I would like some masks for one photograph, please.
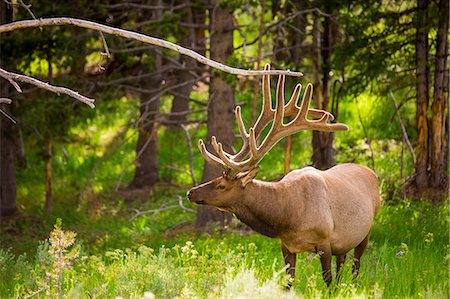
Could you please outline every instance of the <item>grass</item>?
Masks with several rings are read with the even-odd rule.
[[[86,217],[76,222],[64,223],[64,229],[77,231],[76,244],[81,254],[73,260],[73,264],[62,270],[61,294],[67,297],[113,298],[119,296],[126,298],[141,298],[145,292],[152,292],[159,298],[313,298],[323,297],[350,298],[361,296],[371,298],[446,298],[449,289],[448,266],[450,260],[448,240],[448,204],[434,205],[429,203],[409,202],[385,205],[377,218],[367,252],[363,257],[360,278],[354,283],[351,277],[351,256],[347,261],[340,284],[335,283],[330,289],[326,288],[321,278],[320,261],[316,255],[299,254],[297,264],[297,274],[292,292],[285,292],[283,286],[287,283],[278,240],[241,230],[235,224],[225,233],[211,233],[198,236],[191,230],[182,231],[175,236],[168,237],[163,233],[167,228],[184,221],[193,221],[193,216],[176,209],[139,217],[129,221],[129,209],[119,202],[110,208],[117,209],[115,216],[107,213],[101,218]],[[0,250],[0,298],[21,298],[48,287],[35,297],[45,298],[57,295],[57,283],[49,278],[49,273],[55,273],[54,259],[49,253],[51,247],[47,241],[42,241],[34,253],[16,255],[6,249]],[[148,208],[161,205],[164,200],[148,204]],[[15,240],[9,240],[11,244],[20,247]]]

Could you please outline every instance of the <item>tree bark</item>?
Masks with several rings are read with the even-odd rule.
[[[210,81],[207,129],[208,127],[207,146],[208,150],[214,152],[210,144],[211,136],[216,136],[223,145],[226,151],[231,152],[234,142],[234,115],[233,111],[235,106],[234,91],[232,87],[225,82],[223,78],[213,74]],[[221,7],[219,0],[213,0],[211,14],[211,35],[210,44],[211,58],[220,62],[224,62],[231,54],[233,49],[233,22],[231,13],[225,8]],[[204,229],[206,225],[212,222],[217,222],[222,226],[231,221],[231,214],[219,211],[214,208],[200,206],[198,210],[196,226],[198,230]],[[205,165],[202,182],[208,181],[221,175],[220,171],[205,162]]]
[[[171,109],[172,114],[169,119],[173,121],[181,121],[186,120],[186,114],[178,114],[180,113],[189,111],[189,97],[193,87],[194,83],[190,84],[186,84],[175,89],[174,92],[174,98]],[[184,55],[180,55],[179,61],[185,68],[185,70],[179,69],[175,75],[175,84],[182,84],[194,78],[193,74],[194,70],[193,69],[199,64],[193,59]],[[187,33],[181,40],[180,45],[192,49],[198,49],[198,44],[196,38],[196,29],[192,27],[187,29]],[[202,19],[194,18],[193,13],[194,8],[190,5],[190,1],[186,1],[187,6],[184,10],[187,22],[193,25],[197,25],[196,21],[202,21]],[[174,126],[173,129],[181,129],[177,126]],[[198,25],[204,25],[204,23]]]
[[[416,146],[416,156],[414,184],[418,191],[426,189],[429,185],[428,168],[429,164],[428,131],[428,119],[427,114],[429,102],[429,78],[428,55],[429,48],[428,43],[428,0],[418,0],[417,3],[418,8],[416,16],[416,103],[416,127],[418,135]]]
[[[445,117],[446,103],[448,103],[448,77],[446,78],[447,71],[448,51],[448,40],[449,14],[449,0],[441,0],[439,3],[439,22],[437,36],[437,41],[435,61],[434,91],[433,96],[431,127],[431,156],[430,181],[431,187],[441,190],[442,193],[445,193],[447,187],[446,168],[444,163],[445,157],[448,153],[445,149],[448,138],[448,131],[445,126]]]
[[[330,63],[332,47],[331,38],[331,25],[328,17],[323,20],[323,27],[324,31],[323,40],[321,43],[320,30],[320,16],[315,14],[313,34],[314,36],[314,62],[315,82],[314,107],[318,109],[328,110],[329,101],[330,101],[331,80],[330,75],[331,67]],[[335,165],[333,144],[334,134],[326,132],[313,131],[313,137],[312,141],[313,149],[313,157],[312,155],[313,166],[319,169],[327,169]],[[320,77],[322,73],[322,80]]]
[[[16,197],[16,167],[15,158],[16,154],[15,141],[16,137],[14,124],[8,119],[2,115],[0,115],[0,220],[4,217],[13,215],[17,212]],[[12,22],[13,18],[13,12],[12,5],[8,5],[5,1],[0,1],[0,24]],[[7,97],[11,88],[10,84],[4,80],[0,80],[0,97]],[[5,104],[1,104],[0,109],[11,115],[12,105]],[[0,56],[0,65],[2,65],[2,60]]]
[[[160,103],[160,98],[155,94],[145,93],[141,93],[140,100],[140,117],[138,139],[135,149],[136,154],[134,178],[128,186],[128,189],[152,189],[158,180],[159,165],[158,164],[158,127],[157,118],[159,113]],[[152,80],[151,86],[154,87],[158,86],[162,83],[157,77]]]

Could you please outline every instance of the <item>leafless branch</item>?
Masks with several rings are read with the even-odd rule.
[[[138,217],[143,215],[148,214],[156,213],[176,208],[180,208],[185,211],[193,214],[197,214],[197,211],[194,210],[186,207],[183,204],[183,198],[182,196],[178,196],[178,205],[170,205],[168,206],[164,205],[157,209],[153,209],[144,211],[141,211],[137,209],[132,209],[136,214],[131,217],[130,220],[133,220]]]
[[[7,119],[9,119],[12,123],[17,124],[16,120],[14,120],[11,116],[1,109],[0,108],[0,113],[4,115]]]
[[[12,100],[8,98],[0,98],[0,104],[4,103],[7,104],[11,104],[12,102]]]
[[[186,139],[189,147],[189,171],[194,185],[198,185],[197,181],[194,174],[193,167],[194,169],[193,162],[194,159],[193,154],[193,148],[192,144],[191,137],[187,128],[185,125],[181,124],[180,126],[183,130],[185,134]]]
[[[118,180],[116,184],[115,189],[116,193],[118,191],[124,175],[130,166],[138,160],[139,158],[147,148],[150,143],[153,139],[155,135],[158,131],[158,125],[157,123],[153,123],[154,127],[155,126],[152,131],[152,132],[145,143],[140,150],[136,155],[136,157],[126,165],[122,171]]]
[[[94,99],[88,98],[82,95],[77,92],[67,88],[55,86],[31,77],[6,71],[0,67],[0,77],[1,77],[9,81],[20,94],[22,91],[19,85],[14,81],[18,81],[30,84],[46,90],[50,91],[59,95],[64,94],[68,95],[86,104],[93,109],[95,107],[94,103]]]
[[[162,39],[149,36],[139,33],[105,25],[89,21],[73,18],[48,18],[36,20],[31,20],[19,21],[2,25],[0,27],[0,33],[9,32],[17,29],[44,26],[52,26],[71,25],[83,28],[100,31],[106,33],[130,39],[134,39],[146,43],[151,44],[172,50],[188,56],[202,63],[214,68],[236,75],[251,76],[268,74],[277,75],[282,74],[292,76],[302,76],[302,72],[275,70],[266,71],[262,70],[244,70],[228,66],[207,58],[204,56],[192,50],[180,46]]]
[[[414,164],[416,163],[416,157],[414,151],[407,134],[406,129],[404,125],[399,112],[398,105],[392,92],[391,90],[389,93],[393,102],[394,106],[396,110],[396,114],[399,121],[400,126],[401,126],[403,137],[413,158]]]

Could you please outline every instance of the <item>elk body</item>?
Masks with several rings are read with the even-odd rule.
[[[380,207],[379,187],[376,175],[368,168],[354,164],[341,164],[323,172],[312,167],[308,167],[290,172],[280,182],[265,182],[254,179],[258,172],[258,163],[273,146],[284,137],[301,130],[311,129],[325,131],[348,130],[347,126],[339,123],[327,123],[335,118],[329,113],[323,110],[309,109],[313,85],[308,84],[300,108],[297,104],[301,87],[297,85],[289,102],[284,105],[284,76],[278,79],[276,108],[272,109],[271,105],[269,75],[263,77],[263,105],[261,114],[255,124],[247,133],[241,117],[240,107],[236,107],[236,116],[243,141],[243,148],[235,155],[224,152],[222,145],[212,136],[211,144],[217,155],[210,153],[206,148],[202,140],[199,141],[199,147],[205,159],[213,165],[223,170],[223,176],[193,188],[187,193],[190,201],[199,205],[207,205],[230,212],[257,232],[272,238],[279,238],[288,273],[293,279],[295,275],[296,253],[305,252],[319,253],[321,261],[323,277],[328,286],[332,282],[331,265],[332,256],[335,255],[338,274],[349,250],[355,249],[353,269],[354,278],[358,275],[361,257],[367,246],[374,218]],[[257,139],[268,122],[273,122],[270,131],[258,146]],[[285,116],[292,117],[292,121],[284,125],[283,120]]]

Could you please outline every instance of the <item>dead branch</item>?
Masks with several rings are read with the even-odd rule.
[[[151,44],[172,50],[188,56],[200,62],[214,68],[236,75],[251,76],[268,74],[277,75],[302,76],[302,72],[275,70],[266,71],[262,70],[244,70],[228,66],[207,58],[200,54],[192,50],[180,46],[162,39],[149,36],[139,33],[109,26],[89,21],[73,18],[63,18],[48,18],[36,20],[27,20],[14,22],[6,24],[0,26],[0,33],[10,32],[18,29],[45,26],[53,26],[70,25],[93,30],[96,30],[113,35],[136,40],[146,43]]]
[[[0,98],[0,104],[11,104],[12,102],[12,100],[8,98]]]
[[[147,214],[157,213],[160,212],[175,208],[180,208],[185,211],[194,214],[198,214],[195,210],[188,208],[183,205],[183,198],[182,196],[178,196],[178,205],[170,205],[168,206],[164,205],[157,209],[153,209],[144,211],[141,211],[137,209],[132,209],[136,214],[131,217],[130,220],[133,220],[138,217]]]
[[[390,92],[389,92],[395,108],[396,110],[396,114],[400,124],[404,140],[405,140],[409,150],[410,151],[413,158],[414,164],[416,163],[416,157],[414,151],[407,134],[406,129],[401,118],[398,107],[397,103],[393,94],[391,90]]]
[[[193,164],[194,162],[193,148],[192,144],[191,137],[187,128],[185,125],[181,124],[180,126],[183,130],[185,134],[186,139],[188,144],[189,150],[189,167],[191,178],[193,182],[194,186],[198,185],[197,181],[194,174],[193,168],[194,168]]]
[[[37,79],[23,75],[10,72],[0,68],[0,77],[1,77],[9,81],[19,93],[22,93],[22,89],[20,87],[15,81],[19,81],[25,83],[31,84],[43,89],[50,91],[59,95],[64,94],[68,95],[86,104],[93,109],[95,107],[94,103],[94,99],[88,98],[82,95],[77,92],[67,88],[63,87],[55,86]]]

